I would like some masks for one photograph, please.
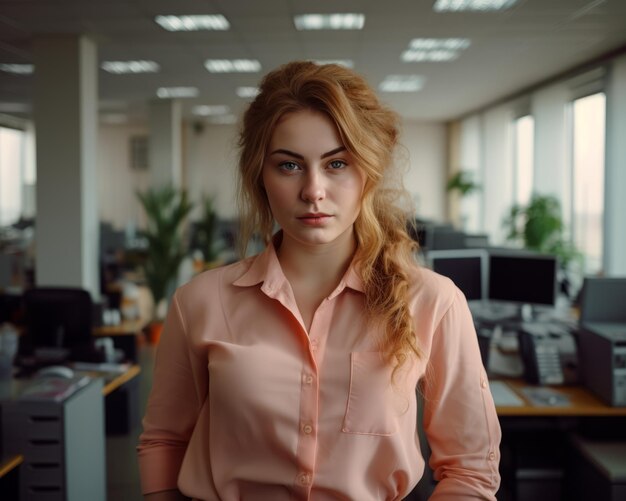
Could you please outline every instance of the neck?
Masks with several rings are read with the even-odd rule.
[[[351,262],[356,248],[356,240],[352,231],[341,236],[334,241],[327,244],[315,245],[308,245],[291,239],[283,233],[283,239],[277,252],[279,261],[287,279],[293,284],[294,281],[318,284],[322,289],[334,288],[339,282],[345,273]]]

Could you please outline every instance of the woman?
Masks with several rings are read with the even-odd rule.
[[[493,499],[499,484],[498,468],[500,431],[467,303],[452,282],[414,264],[414,245],[404,229],[408,215],[398,207],[392,158],[398,135],[396,115],[380,105],[373,91],[354,72],[338,66],[295,61],[265,76],[258,95],[245,114],[240,141],[240,184],[244,243],[255,232],[263,237],[268,247],[259,255],[200,275],[174,294],[155,364],[154,381],[139,447],[142,487],[147,499],[177,499],[180,494],[201,500],[391,500],[405,497],[419,480],[425,467],[416,430],[416,386],[424,399],[424,428],[432,450],[430,464],[439,482],[432,499]]]

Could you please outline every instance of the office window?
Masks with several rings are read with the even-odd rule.
[[[605,116],[606,100],[604,92],[574,100],[572,108],[573,125],[572,172],[572,226],[573,240],[577,249],[583,253],[585,260],[585,273],[593,274],[602,270],[604,193],[605,159]]]
[[[19,130],[4,127],[0,127],[0,226],[5,226],[15,222],[19,219],[21,213],[22,203],[22,186],[24,159],[24,132]]]
[[[534,152],[534,119],[530,114],[516,119],[513,124],[514,132],[513,144],[514,154],[514,159],[513,164],[514,168],[513,179],[514,184],[513,189],[516,204],[525,205],[529,202],[532,193],[533,181],[533,170],[534,166],[533,162]]]

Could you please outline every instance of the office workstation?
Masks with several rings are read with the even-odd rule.
[[[135,193],[164,183],[185,189],[197,204],[186,224],[185,241],[192,241],[191,228],[199,223],[201,200],[211,194],[219,221],[236,226],[233,146],[241,111],[250,98],[235,94],[242,86],[253,92],[261,74],[293,58],[344,58],[378,87],[387,74],[420,76],[421,90],[397,93],[380,90],[380,96],[401,114],[405,182],[421,224],[413,237],[423,246],[422,263],[453,279],[469,299],[481,350],[505,435],[501,500],[540,500],[536,490],[553,499],[575,485],[566,474],[576,467],[598,472],[597,485],[610,476],[601,467],[605,444],[623,442],[624,406],[609,383],[616,373],[605,360],[619,352],[621,321],[583,316],[582,303],[608,308],[621,295],[598,281],[582,287],[583,277],[605,276],[609,281],[626,276],[625,177],[626,142],[622,141],[626,111],[626,12],[621,2],[514,2],[502,12],[434,12],[432,2],[405,2],[385,13],[378,2],[364,2],[365,28],[341,33],[295,30],[291,14],[308,10],[300,4],[254,6],[241,0],[207,6],[206,2],[169,3],[123,2],[108,10],[91,2],[88,8],[66,0],[46,9],[40,5],[0,6],[0,57],[0,167],[18,164],[16,182],[0,169],[0,321],[18,324],[25,338],[16,372],[24,372],[24,381],[46,365],[101,364],[108,353],[128,371],[104,376],[104,421],[118,431],[114,439],[105,434],[107,443],[128,437],[117,462],[129,464],[123,478],[107,478],[108,499],[138,499],[134,452],[140,412],[149,386],[155,345],[146,344],[147,320],[124,317],[118,292],[126,284],[146,284],[132,269],[146,254],[140,234],[148,222]],[[585,268],[574,271],[568,297],[558,260],[509,241],[502,223],[512,205],[527,206],[532,193],[554,195],[560,203],[564,235],[585,255]],[[105,322],[101,311],[91,318],[91,336],[70,347],[73,328],[50,330],[42,346],[30,345],[22,305],[26,290],[40,286],[69,287],[87,290],[93,303],[118,313]],[[181,11],[219,11],[231,23],[228,31],[170,33],[154,22],[166,6]],[[262,70],[247,74],[213,74],[201,66],[208,56],[228,53],[258,57]],[[414,50],[438,43],[455,44],[442,36],[471,40],[448,61],[400,61],[404,49],[414,58],[431,56]],[[104,62],[152,58],[161,70],[140,75],[108,72]],[[0,455],[0,477],[13,481],[23,468],[24,454]],[[446,189],[446,181],[459,171],[470,173],[476,188],[468,193]],[[232,233],[219,241],[222,263],[234,256]],[[195,98],[168,95],[170,85],[196,87]],[[579,451],[580,464],[567,464],[554,450]],[[107,414],[108,402],[116,399],[125,412]],[[23,155],[3,156],[12,140]],[[355,6],[336,1],[338,11],[354,10]],[[193,248],[189,248],[185,266],[193,267]],[[577,161],[582,148],[596,153]],[[580,355],[596,354],[586,366]],[[549,460],[547,466],[536,463],[543,453]],[[601,292],[584,296],[596,284]],[[252,12],[265,22],[252,22]]]
[[[426,261],[434,270],[452,279],[465,294],[473,314],[484,363],[503,431],[503,489],[508,489],[514,499],[530,497],[534,499],[588,499],[580,492],[608,492],[606,499],[621,499],[625,488],[622,462],[618,459],[626,450],[626,435],[623,430],[626,414],[626,350],[626,316],[623,297],[626,292],[626,278],[586,277],[575,301],[563,296],[557,280],[558,258],[554,256],[513,249],[507,251],[486,249],[434,250],[426,254]],[[574,482],[587,469],[598,470],[597,474],[586,476],[584,481]]]
[[[3,374],[0,383],[0,399],[2,462],[0,489],[5,499],[106,499],[105,436],[128,433],[137,426],[140,414],[138,388],[141,369],[121,350],[115,350],[110,338],[110,350],[99,349],[93,318],[91,295],[83,289],[34,287],[24,291],[12,324],[3,323],[0,335]],[[13,345],[12,364],[7,366],[9,340]]]

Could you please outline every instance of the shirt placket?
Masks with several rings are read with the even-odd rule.
[[[305,360],[301,377],[301,390],[297,454],[299,469],[295,481],[295,487],[298,499],[310,499],[311,490],[314,483],[315,467],[319,428],[319,368],[323,359],[332,311],[332,301],[325,299],[319,307],[314,316],[308,338],[308,355]]]

